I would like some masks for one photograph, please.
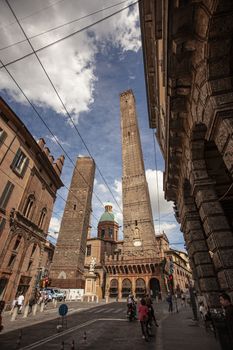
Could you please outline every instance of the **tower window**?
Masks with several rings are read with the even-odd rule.
[[[105,236],[105,230],[103,228],[101,231],[101,238],[104,238]]]
[[[76,210],[76,204],[74,204],[73,209]]]
[[[29,217],[31,213],[32,209],[35,199],[34,195],[30,195],[27,200],[24,210],[24,212],[23,213],[26,218],[30,218]]]
[[[91,256],[91,245],[87,245],[86,251],[86,255],[89,256]]]
[[[139,225],[138,224],[138,221],[136,219],[135,221],[135,226]]]
[[[128,132],[128,136],[130,136],[130,132]]]

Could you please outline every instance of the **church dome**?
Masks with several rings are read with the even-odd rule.
[[[111,204],[107,204],[106,206],[105,204],[105,212],[102,214],[100,219],[99,222],[116,222],[115,220],[115,216],[113,212],[112,211],[112,206]]]

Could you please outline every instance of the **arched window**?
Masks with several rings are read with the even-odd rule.
[[[38,225],[40,228],[43,228],[44,220],[47,213],[47,209],[45,208],[44,207],[41,211],[39,220]]]
[[[145,279],[139,278],[136,281],[136,297],[143,297],[144,294],[145,296],[146,290],[146,284],[144,280]]]
[[[113,298],[113,297],[117,297],[118,295],[118,283],[117,279],[112,279],[110,283],[109,296]]]
[[[23,214],[26,218],[30,218],[31,214],[32,214],[32,210],[34,202],[35,202],[35,198],[34,195],[30,195],[27,200],[26,203],[23,213]]]
[[[124,298],[128,296],[132,291],[132,284],[130,280],[128,279],[124,279],[122,282],[122,297]]]

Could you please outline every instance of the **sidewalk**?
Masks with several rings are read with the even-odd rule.
[[[48,306],[48,308],[41,312],[39,306],[36,315],[29,314],[27,318],[23,318],[23,314],[17,315],[17,319],[11,322],[11,316],[9,312],[4,313],[2,316],[4,328],[1,334],[2,334],[18,329],[20,329],[43,322],[55,319],[60,316],[58,312],[59,306],[63,303],[59,303],[55,309],[52,304]],[[105,302],[98,302],[100,303],[92,302],[71,301],[66,303],[69,309],[69,315],[76,312],[80,312],[80,311],[105,304]]]
[[[156,350],[173,350],[177,349],[182,350],[221,350],[219,343],[215,338],[213,333],[207,333],[203,325],[192,319],[193,316],[191,308],[189,306],[180,308],[178,313],[169,314],[167,313],[163,315],[159,323],[162,326],[158,328],[157,333]]]

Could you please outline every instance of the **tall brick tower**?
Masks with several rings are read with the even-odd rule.
[[[74,170],[63,216],[59,235],[50,272],[51,285],[62,288],[84,288],[85,281],[83,276],[84,270],[84,264],[86,248],[86,243],[90,216],[92,195],[95,170],[95,164],[92,158],[86,157],[81,157],[77,159],[76,166]]]
[[[158,250],[156,241],[151,207],[148,186],[146,179],[140,138],[136,114],[135,99],[132,91],[128,90],[120,95],[121,122],[122,142],[122,160],[123,172],[122,180],[123,202],[124,241],[124,260],[142,256],[145,258],[158,256]]]

